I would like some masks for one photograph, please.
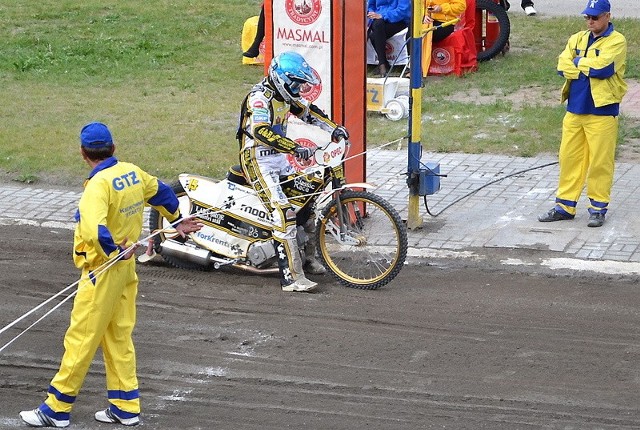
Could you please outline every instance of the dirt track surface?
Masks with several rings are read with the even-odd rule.
[[[547,273],[510,273],[492,268],[421,264],[406,266],[393,283],[373,292],[345,288],[325,277],[314,277],[323,283],[317,294],[281,293],[276,279],[225,272],[188,272],[158,264],[139,266],[138,323],[135,334],[143,409],[143,428],[150,429],[572,429],[640,429],[640,359],[638,282],[633,278],[552,276]],[[71,231],[0,225],[4,255],[0,260],[0,328],[5,326],[77,279],[78,273],[71,263]],[[70,309],[68,302],[0,354],[0,429],[23,428],[17,412],[38,406],[58,365]],[[103,367],[98,353],[72,414],[71,429],[114,428],[94,421],[93,412],[106,406]],[[0,336],[0,347],[21,331],[13,328]],[[21,330],[36,319],[18,324]]]

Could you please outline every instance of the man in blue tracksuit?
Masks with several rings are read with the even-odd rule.
[[[619,105],[628,87],[623,79],[626,65],[627,42],[624,36],[615,30],[610,20],[610,0],[589,0],[584,12],[588,30],[579,32],[571,36],[558,61],[558,73],[566,79],[562,92],[562,101],[568,100],[567,111],[563,121],[562,137],[559,153],[559,182],[554,208],[538,217],[540,223],[574,219],[577,203],[586,182],[587,193],[590,203],[588,208],[589,216],[588,227],[599,227],[603,225],[608,208],[613,180],[615,150],[618,133]]]

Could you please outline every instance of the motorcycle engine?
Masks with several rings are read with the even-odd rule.
[[[254,244],[250,247],[247,254],[247,258],[252,265],[256,267],[260,267],[262,265],[267,262],[271,262],[272,259],[276,257],[274,245],[270,242],[262,242]]]

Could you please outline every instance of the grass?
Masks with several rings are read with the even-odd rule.
[[[78,155],[78,131],[89,120],[103,120],[112,128],[120,158],[136,163],[165,180],[172,180],[179,172],[189,171],[219,178],[237,159],[236,129],[239,104],[246,93],[262,75],[262,67],[241,65],[239,42],[244,19],[259,12],[260,0],[189,0],[184,2],[123,0],[99,1],[46,0],[35,2],[4,0],[0,5],[0,113],[0,172],[7,177],[24,182],[79,183],[87,170]],[[555,73],[556,58],[570,33],[584,28],[583,18],[527,18],[515,12],[512,18],[511,53],[480,65],[480,71],[463,77],[428,78],[424,91],[422,140],[426,151],[496,153],[529,156],[557,150],[564,107],[556,102],[562,81]],[[406,121],[391,122],[374,111],[368,114],[368,145],[373,146],[399,138],[406,133]],[[640,47],[629,42],[627,78],[640,78]],[[628,40],[640,40],[640,20],[623,19],[614,22]],[[635,121],[623,121],[622,139],[632,139],[640,133]],[[477,105],[478,94],[491,101]]]

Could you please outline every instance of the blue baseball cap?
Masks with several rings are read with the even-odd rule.
[[[598,16],[604,13],[609,12],[611,8],[609,0],[588,0],[587,6],[581,14],[586,15]]]
[[[108,128],[105,124],[98,122],[92,122],[83,127],[80,134],[80,138],[81,146],[87,148],[95,148],[93,149],[105,148],[113,145],[113,142],[111,134]]]

